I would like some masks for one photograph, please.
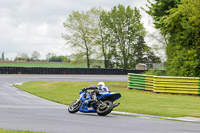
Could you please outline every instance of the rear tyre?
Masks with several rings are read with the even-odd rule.
[[[101,104],[97,107],[97,111],[96,109],[98,115],[103,116],[105,116],[111,112],[113,108],[113,103],[110,101],[103,101],[105,102],[101,102],[103,103]]]
[[[71,104],[68,108],[69,113],[74,113],[78,112],[80,107],[81,107],[81,100],[79,99],[77,100]]]

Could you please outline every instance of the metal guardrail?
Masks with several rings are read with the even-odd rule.
[[[174,93],[179,94],[177,93],[184,94],[193,94],[200,95],[200,78],[198,77],[180,77],[162,76],[158,76],[146,75],[140,74],[128,73],[128,84],[129,84],[128,88],[130,89],[134,89],[149,90],[155,92]]]
[[[112,69],[94,68],[54,68],[36,67],[0,67],[0,74],[88,74],[101,75],[105,74],[106,75],[127,75],[129,73],[143,73],[146,71],[144,70],[139,70],[121,69]]]

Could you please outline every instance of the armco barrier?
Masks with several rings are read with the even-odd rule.
[[[173,93],[190,94],[196,94],[200,95],[200,78],[196,77],[180,77],[162,76],[155,76],[139,74],[129,73],[128,76],[129,82],[128,80],[129,85],[128,88],[131,89],[136,89],[149,90],[155,92]]]
[[[139,70],[121,69],[112,69],[94,68],[53,68],[35,67],[0,67],[0,74],[86,74],[103,75],[127,75],[127,73],[143,73],[146,71],[144,70]]]

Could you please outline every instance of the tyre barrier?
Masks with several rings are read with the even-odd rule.
[[[138,74],[128,73],[128,77],[129,89],[133,89],[148,90],[153,91],[153,76],[149,75]]]
[[[128,73],[128,84],[129,84],[128,88],[131,89],[149,90],[157,93],[165,93],[184,94],[191,94],[200,95],[200,78],[198,77],[181,77],[163,76],[158,76],[146,75],[140,74]]]
[[[103,75],[127,75],[129,73],[143,73],[146,71],[144,70],[139,70],[121,69],[112,69],[94,68],[54,68],[36,67],[0,67],[0,74],[86,74]]]

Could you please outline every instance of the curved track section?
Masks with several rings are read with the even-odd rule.
[[[3,128],[11,130],[25,130],[45,132],[54,133],[68,133],[89,132],[102,133],[106,132],[111,133],[190,133],[200,133],[200,124],[183,122],[162,120],[122,116],[109,115],[105,117],[101,117],[95,114],[85,114],[83,113],[69,114],[67,110],[67,106],[52,102],[38,97],[22,91],[16,88],[15,88],[10,84],[22,82],[39,80],[50,81],[115,81],[127,81],[127,76],[105,76],[101,75],[97,76],[89,75],[28,75],[0,75],[0,128]]]

